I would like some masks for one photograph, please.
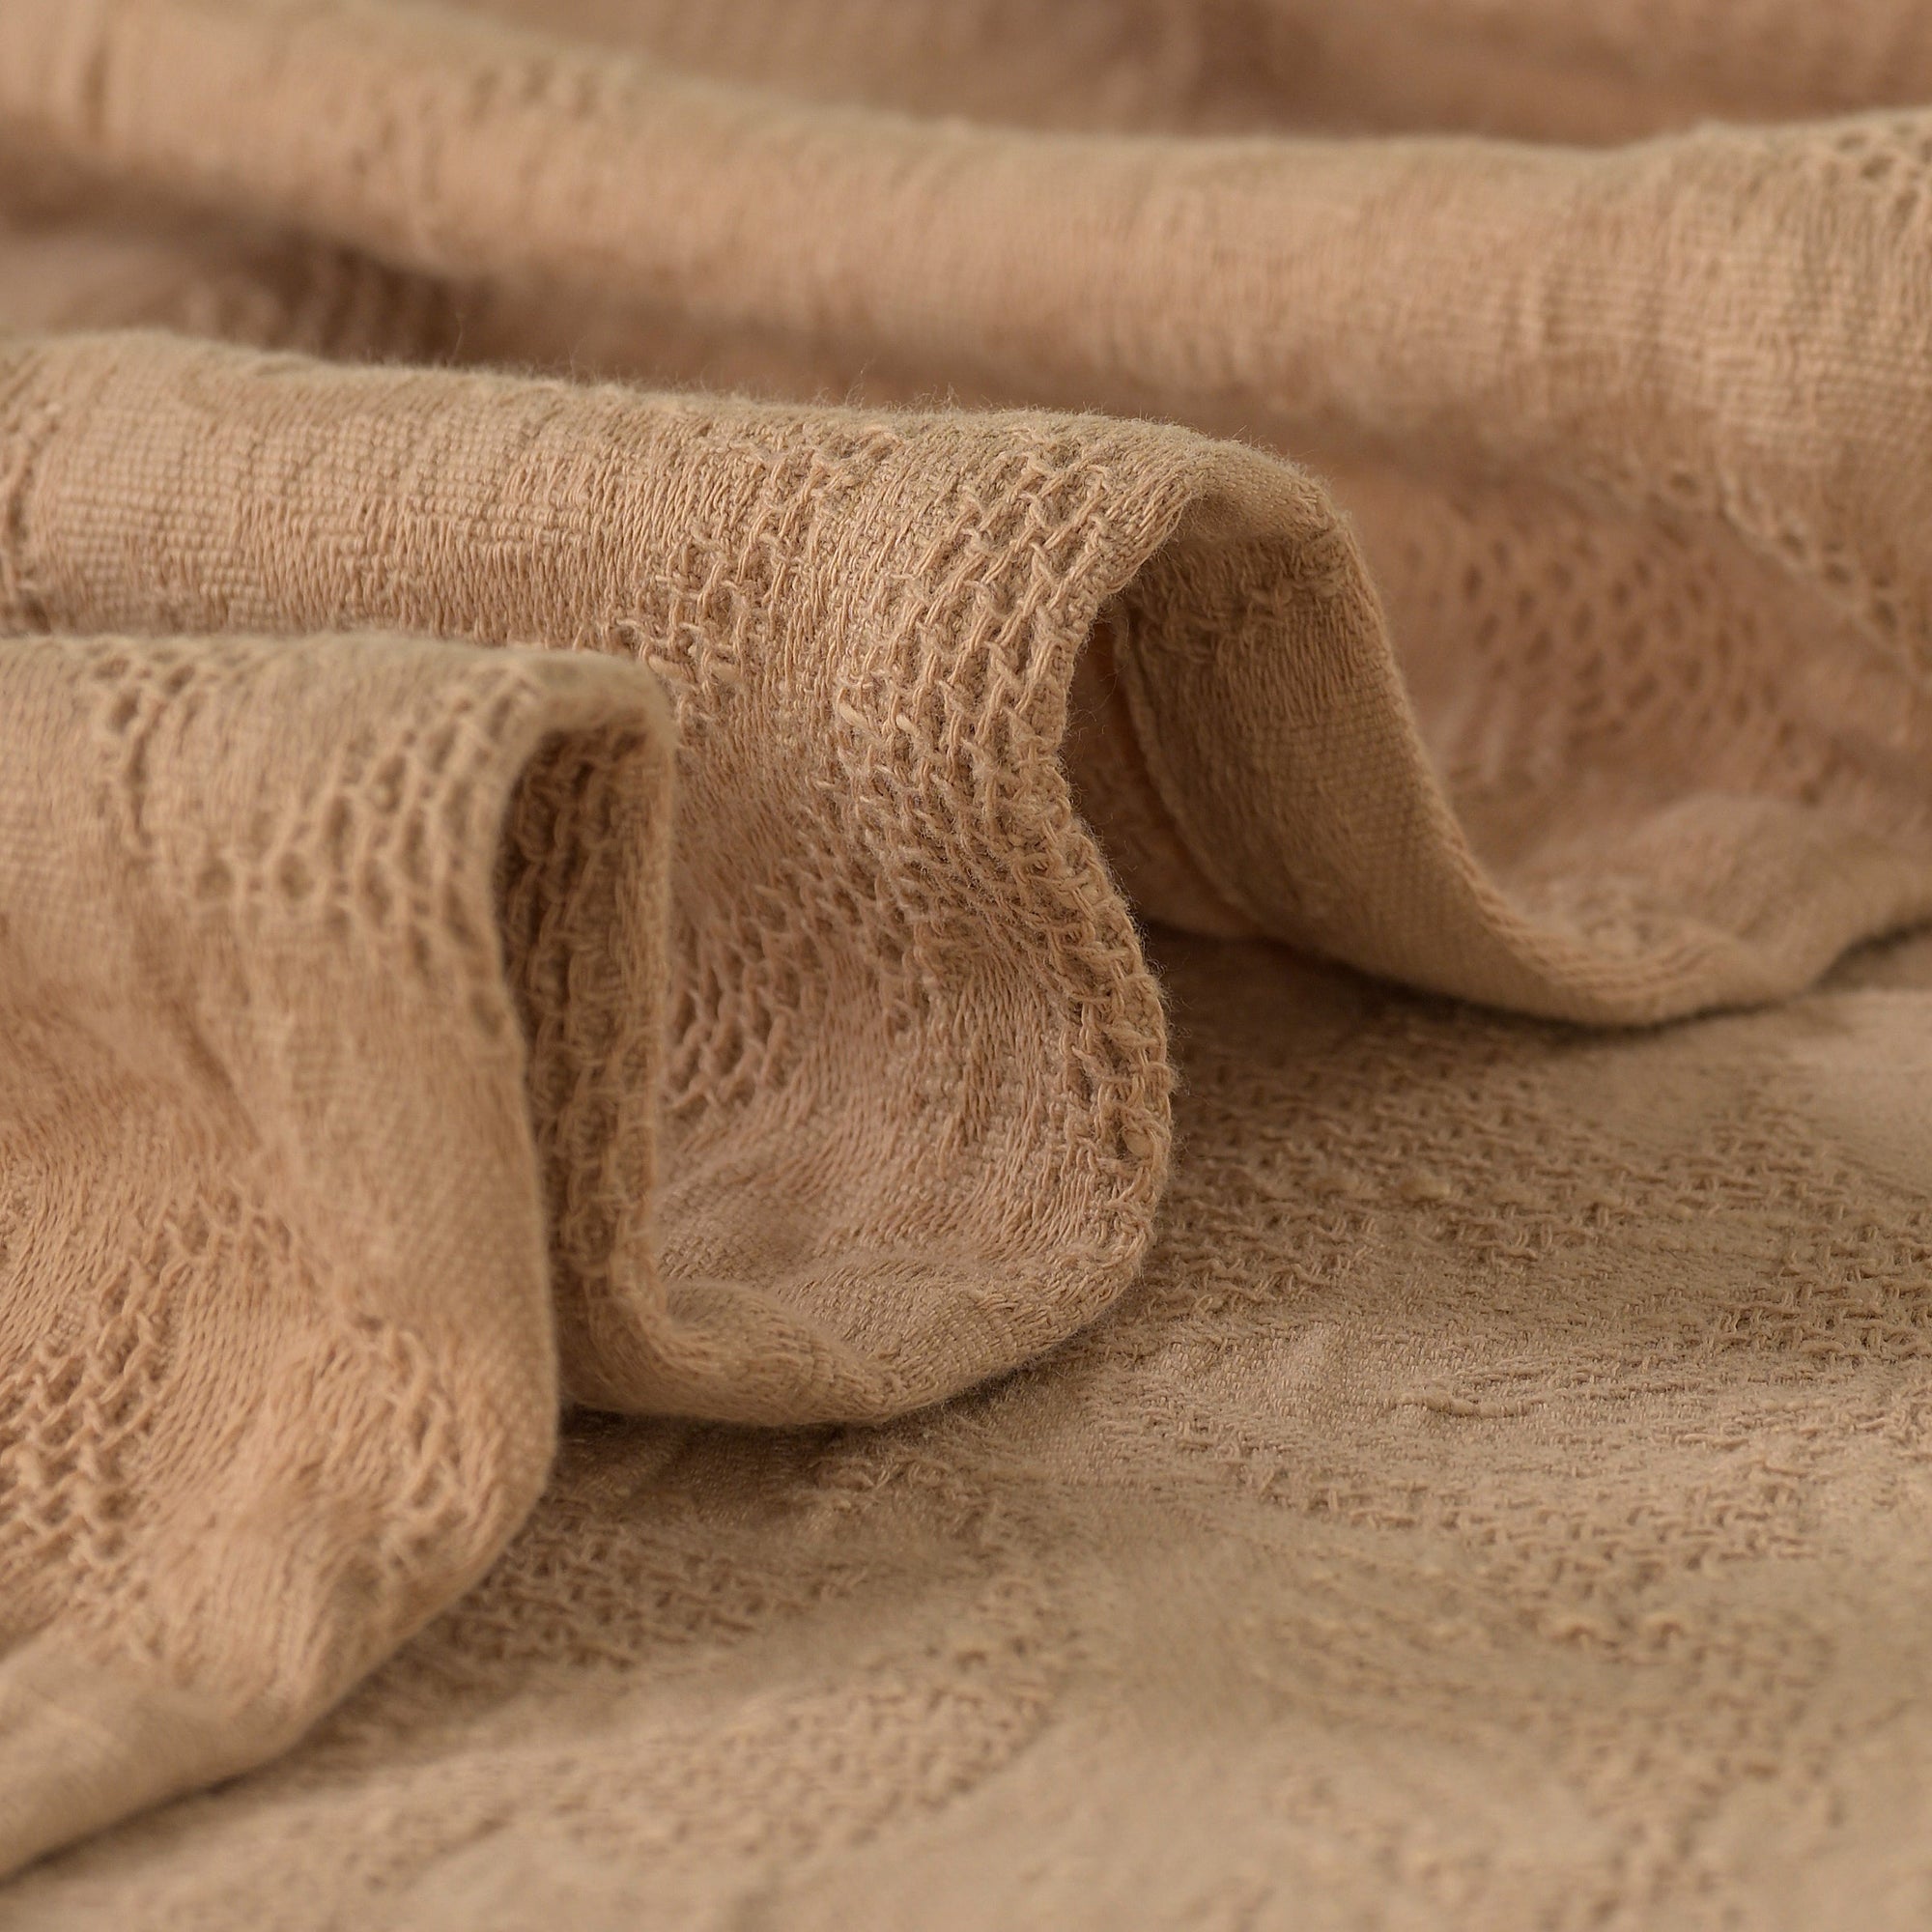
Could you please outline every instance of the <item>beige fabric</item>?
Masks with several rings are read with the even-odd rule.
[[[336,639],[314,644],[14,641],[3,656],[12,752],[4,799],[7,1275],[0,1417],[0,1575],[10,1653],[0,1667],[0,1841],[10,1861],[285,1746],[309,1717],[480,1572],[540,1491],[553,1443],[556,1388],[542,1179],[577,1112],[555,1077],[583,998],[521,1041],[515,1003],[564,970],[622,974],[644,1024],[632,1053],[656,1058],[669,725],[648,683],[595,660],[475,655],[446,645]]]
[[[1574,142],[1623,139],[1708,118],[1784,119],[1925,101],[1932,85],[1932,29],[1912,0],[1865,0],[1834,10],[1797,0],[1361,0],[1343,8],[1311,0],[1061,0],[1049,10],[1016,0],[739,0],[724,8],[692,8],[671,0],[467,0],[478,13],[647,52],[687,71],[831,100],[866,101],[1009,124],[1199,131],[1260,131],[1315,127],[1330,131],[1461,130]]]
[[[669,1424],[578,1423],[529,1527],[489,1577],[280,1765],[40,1865],[2,1894],[22,1932],[228,1926],[471,1928],[982,1925],[1916,1926],[1925,1912],[1927,1488],[1923,1293],[1927,951],[1916,944],[1785,1008],[1628,1038],[1561,1033],[1299,968],[1269,949],[1191,944],[1162,953],[1179,1038],[1181,1153],[1146,1279],[1117,1316],[1034,1372],[887,1430],[758,1434]]]
[[[1931,55],[1916,14],[1460,6],[963,11],[526,8],[549,39],[435,7],[219,0],[10,0],[0,12],[0,717],[8,1168],[0,1407],[0,1865],[291,1749],[285,1765],[37,1867],[0,1898],[25,1924],[443,1924],[900,1923],[1917,1922],[1918,1545],[1921,955],[1804,994],[1849,945],[1932,916],[1930,113],[1687,132],[1604,150],[1201,129],[1468,127],[1586,138],[1916,97]],[[761,388],[767,401],[591,384],[596,372]],[[900,117],[890,102],[1040,123],[1038,133]],[[1581,1032],[1781,1000],[1632,1039]],[[541,1501],[561,1395],[582,1417]]]

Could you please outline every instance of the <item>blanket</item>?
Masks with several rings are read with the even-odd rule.
[[[0,25],[0,1861],[9,1927],[803,1926],[1918,1925],[1928,1910],[1931,1151],[1932,611],[1932,27],[1904,0],[1656,8],[1628,0],[1071,0],[1056,9],[857,0],[4,0]]]

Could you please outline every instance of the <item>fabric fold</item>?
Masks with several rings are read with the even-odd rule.
[[[1344,10],[1318,0],[1065,0],[1049,10],[976,0],[739,0],[696,10],[672,0],[458,0],[470,10],[572,38],[632,49],[694,72],[832,101],[863,101],[991,123],[1198,132],[1462,130],[1562,142],[1624,140],[1707,118],[1799,119],[1893,103],[1918,106],[1932,93],[1932,31],[1914,0],[1866,0],[1829,10],[1803,0],[1750,0],[1749,6],[1657,8],[1640,0],[1359,0]]]
[[[1932,587],[1918,559],[1932,382],[1919,210],[1932,140],[1922,115],[1773,129],[1714,128],[1598,154],[1478,141],[1186,141],[1036,135],[782,101],[432,10],[145,3],[95,15],[26,7],[13,16],[21,80],[6,118],[73,166],[278,225],[282,238],[241,329],[299,342],[319,332],[304,290],[314,250],[371,251],[416,295],[385,307],[393,350],[582,363],[654,377],[719,376],[798,395],[859,378],[888,397],[961,381],[990,399],[1110,405],[1262,433],[1321,470],[1354,526],[1405,689],[1372,700],[1384,721],[1408,701],[1450,809],[1426,837],[1461,876],[1408,883],[1435,911],[1386,922],[1356,904],[1366,847],[1332,859],[1305,836],[1295,774],[1326,769],[1322,746],[1289,748],[1274,703],[1230,708],[1225,671],[1155,700],[1122,634],[1119,705],[1140,709],[1130,764],[1201,863],[1265,875],[1260,897],[1226,877],[1179,912],[1131,877],[1150,914],[1286,938],[1426,985],[1575,1018],[1649,1017],[1791,989],[1859,933],[1917,917]],[[296,94],[334,71],[369,123],[303,116]],[[261,105],[244,116],[197,113],[192,89],[223,86]],[[1375,755],[1416,764],[1405,725]],[[1202,705],[1206,722],[1179,765],[1171,753]],[[355,354],[363,321],[320,330]],[[381,136],[406,100],[408,141]],[[1323,911],[1300,906],[1320,871]]]
[[[1908,459],[1932,430],[1932,391],[1918,382],[1929,303],[1913,216],[1932,182],[1932,118],[1911,112],[1831,127],[1710,130],[1602,153],[1463,141],[1161,140],[1036,134],[788,102],[441,11],[346,1],[289,10],[250,0],[17,0],[0,26],[0,123],[57,160],[369,251],[393,265],[524,291],[537,285],[662,318],[689,337],[856,369],[875,359],[912,384],[972,383],[1001,399],[1174,413],[1292,440],[1305,456],[1402,444],[1407,463],[1479,476],[1528,471],[1582,504],[1717,522],[1776,574],[1796,579],[1883,640],[1909,648],[1932,620],[1932,590],[1912,541],[1928,509]]]
[[[647,1191],[654,1092],[642,1077],[598,1136],[554,1088],[555,1038],[582,1033],[587,979],[621,981],[648,1021],[662,966],[668,718],[647,676],[628,667],[381,638],[269,641],[241,638],[12,640],[0,655],[10,749],[0,791],[0,1030],[5,1032],[5,1275],[0,1296],[0,1866],[11,1866],[137,1806],[271,1756],[489,1564],[546,1481],[556,1426],[556,1364],[548,1248],[588,1176]],[[590,823],[571,806],[603,786],[625,803]],[[641,1293],[652,1264],[642,1240],[621,1258]],[[658,1045],[647,1024],[634,1046],[643,1074]]]
[[[816,984],[836,945],[902,961],[924,928],[973,933],[930,984],[953,986],[977,947],[1053,926],[1009,896],[1063,838],[1071,904],[1116,906],[1067,803],[1059,757],[1128,895],[1147,916],[1202,929],[1263,932],[1435,990],[1575,1020],[1649,1021],[1802,985],[1854,938],[1912,919],[1924,905],[1928,825],[1914,760],[1932,733],[1921,682],[1838,614],[1787,594],[1784,635],[1714,567],[1703,611],[1742,631],[1690,668],[1682,716],[1598,719],[1617,768],[1580,727],[1616,699],[1599,648],[1549,673],[1548,614],[1517,666],[1496,649],[1461,661],[1442,623],[1401,650],[1360,546],[1325,492],[1295,467],[1178,430],[1079,417],[865,413],[435,373],[355,372],[141,337],[51,340],[14,352],[9,620],[18,627],[394,626],[438,635],[589,647],[642,656],[676,694],[688,823],[678,855],[682,1027],[713,1028],[722,988],[769,975],[767,923],[796,905]],[[687,1042],[670,1061],[673,1115],[759,1077]],[[1158,1042],[1152,996],[1123,914],[1110,911],[1095,952],[1116,959],[1149,1042]],[[1573,756],[1511,761],[1515,794],[1484,789],[1499,739],[1569,730]],[[1437,554],[1411,536],[1408,582],[1461,562],[1452,496]],[[1076,665],[1098,622],[1106,648],[1064,746]],[[1134,1136],[1158,1141],[1143,1074],[1129,1078]],[[1737,726],[1751,704],[1778,705],[1766,743]],[[1658,638],[1606,669],[1644,680]],[[153,543],[179,559],[170,582],[146,568]],[[759,1043],[797,992],[750,1022]],[[729,1054],[746,1052],[743,1017],[726,1026]]]
[[[1641,1026],[1797,992],[1855,942],[1932,916],[1932,570],[1918,538],[1932,512],[1932,115],[1686,132],[1598,153],[1481,140],[1025,132],[793,100],[439,9],[343,0],[13,0],[0,14],[0,149],[11,156],[0,327],[166,323],[234,342],[135,332],[0,334],[0,1866],[277,1751],[493,1560],[545,1482],[560,1406],[772,1426],[878,1422],[943,1402],[1046,1353],[1117,1304],[1148,1255],[1169,1178],[1175,1067],[1142,923],[1290,946],[1415,988],[1561,1022]],[[721,377],[792,398],[767,401],[389,361],[537,364],[665,383]],[[1242,122],[1247,96],[1230,79],[1169,105],[1176,126]],[[1596,90],[1605,131],[1677,112],[1653,87]],[[1365,116],[1468,99],[1388,70]],[[1799,84],[1769,56],[1710,99]],[[1389,1160],[1384,1180],[1413,1207],[1450,1184]],[[1117,121],[1100,85],[1048,120]],[[1530,66],[1564,67],[1567,9]],[[895,406],[804,400],[858,385]],[[1435,11],[1453,43],[1480,10]]]
[[[674,1321],[643,1334],[623,1296],[592,1289],[563,1301],[565,1381],[581,1400],[751,1420],[862,1419],[935,1400],[1047,1348],[1108,1305],[1138,1265],[1166,1172],[1168,1070],[1160,1002],[1131,926],[1056,762],[1073,658],[1099,607],[1160,546],[1215,463],[1210,446],[1178,437],[1139,468],[1139,434],[1097,424],[864,419],[466,378],[362,374],[131,338],[45,344],[16,353],[4,442],[19,454],[8,508],[7,621],[14,627],[390,627],[480,639],[572,645],[643,660],[674,694],[683,743],[669,1040],[661,1088],[670,1152],[659,1209]],[[613,1184],[577,1279],[645,1204]],[[165,591],[139,559],[152,536],[178,555]],[[112,445],[121,480],[101,497],[95,452]],[[120,520],[137,502],[163,521],[144,535]]]
[[[1321,488],[1290,465],[1182,431],[1082,417],[864,414],[444,373],[359,370],[132,335],[45,340],[9,353],[0,442],[10,452],[0,620],[16,631],[393,630],[639,659],[670,690],[679,724],[679,827],[670,877],[670,980],[661,1079],[651,1071],[634,989],[607,987],[569,1039],[532,1028],[557,1127],[556,1299],[566,1392],[597,1406],[765,1422],[875,1419],[940,1399],[1038,1354],[1105,1310],[1138,1268],[1165,1181],[1170,1076],[1160,1004],[1128,911],[1208,931],[1263,932],[1432,989],[1569,1019],[1643,1022],[1794,988],[1850,942],[1932,905],[1923,809],[1909,770],[1805,796],[1693,740],[1703,770],[1571,799],[1626,838],[1486,867],[1435,776],[1359,548]],[[652,1203],[638,1160],[582,1151],[622,1145],[608,1121],[654,1088],[666,1113],[662,1188]],[[621,1261],[661,1231],[663,1293],[639,1292]],[[569,930],[539,917],[558,983],[579,983]],[[1895,677],[1860,698],[1911,696]]]

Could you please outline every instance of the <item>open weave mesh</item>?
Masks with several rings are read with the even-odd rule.
[[[1932,45],[1912,10],[1512,5],[983,7],[518,7],[526,26],[379,0],[8,0],[0,27],[0,1865],[310,1742],[268,1775],[40,1870],[12,1890],[24,1923],[117,1922],[136,1868],[146,1923],[336,1923],[398,1895],[412,1924],[525,1923],[564,1884],[588,1923],[675,1922],[1270,1924],[1310,1898],[1523,1925],[1736,1918],[1811,1839],[1885,1877],[1902,1692],[1922,1653],[1920,953],[1806,992],[1849,946],[1932,915],[1931,115]],[[1689,124],[1877,105],[1883,112],[1781,128]]]

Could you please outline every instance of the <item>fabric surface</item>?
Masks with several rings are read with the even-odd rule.
[[[1918,10],[1467,0],[1024,7],[243,0],[8,0],[0,10],[0,1899],[8,1925],[1366,1925],[1919,1924],[1926,1911],[1926,1041],[1932,953],[1901,934],[1932,914],[1932,43]]]

